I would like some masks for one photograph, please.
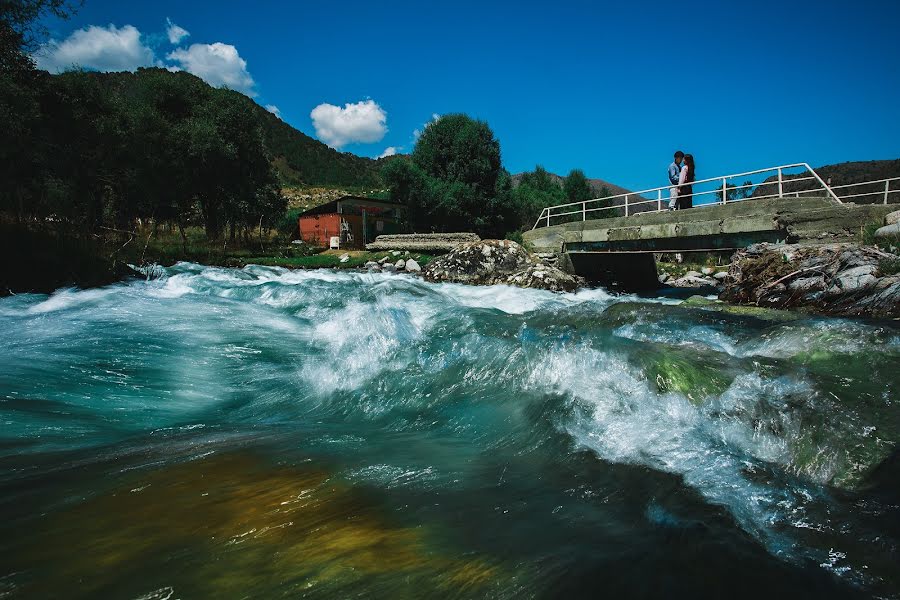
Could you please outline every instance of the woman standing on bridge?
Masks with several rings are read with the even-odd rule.
[[[694,159],[691,153],[684,156],[684,162],[679,175],[679,183],[677,197],[678,209],[685,209],[692,208],[693,193],[692,184],[695,180],[695,170]]]

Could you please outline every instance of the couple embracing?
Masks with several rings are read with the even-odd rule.
[[[692,203],[693,195],[692,184],[695,180],[695,175],[694,160],[691,154],[686,155],[680,150],[675,152],[674,157],[674,161],[668,166],[668,175],[670,183],[673,187],[670,190],[671,198],[669,204],[669,210],[678,210],[692,208]]]

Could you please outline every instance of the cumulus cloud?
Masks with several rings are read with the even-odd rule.
[[[269,104],[264,107],[267,111],[273,114],[279,118],[280,120],[281,116],[280,109],[275,105],[273,105]]]
[[[248,71],[246,61],[241,58],[236,48],[232,45],[217,42],[212,44],[193,44],[188,48],[179,48],[168,54],[167,58],[178,63],[181,68],[199,77],[213,86],[226,86],[231,89],[239,91],[251,96],[257,95],[254,89],[255,83]]]
[[[403,149],[402,147],[398,147],[388,146],[377,158],[379,159],[387,157],[396,155],[399,151]]]
[[[331,147],[337,149],[349,143],[373,143],[381,140],[387,132],[386,120],[387,116],[385,111],[373,100],[366,100],[353,104],[347,103],[343,108],[330,104],[324,103],[315,107],[310,114],[318,138]]]
[[[57,72],[74,67],[78,67],[102,71],[133,71],[140,67],[158,64],[152,49],[143,43],[140,31],[132,25],[126,25],[120,28],[111,24],[107,27],[91,26],[74,31],[69,37],[62,41],[52,40],[43,45],[33,56],[39,68],[53,72]]]
[[[182,27],[172,22],[170,18],[166,18],[167,26],[166,32],[170,43],[177,44],[190,35],[188,31]]]

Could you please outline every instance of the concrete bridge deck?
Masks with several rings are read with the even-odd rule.
[[[569,270],[592,279],[624,278],[624,271],[634,271],[626,278],[655,282],[655,264],[652,260],[653,253],[715,251],[735,250],[760,242],[819,243],[855,240],[865,224],[883,219],[887,213],[900,209],[898,204],[865,204],[841,203],[825,197],[793,197],[742,201],[721,205],[702,206],[682,211],[638,213],[631,216],[579,221],[534,229],[523,234],[524,241],[535,251],[556,253],[564,259],[559,262]],[[638,258],[641,254],[650,258],[652,264]]]

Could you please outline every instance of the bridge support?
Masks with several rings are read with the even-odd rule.
[[[631,291],[646,291],[656,289],[659,285],[655,259],[652,252],[627,253],[607,252],[567,252],[566,256],[573,272],[583,277],[590,282],[608,287],[618,287]]]

